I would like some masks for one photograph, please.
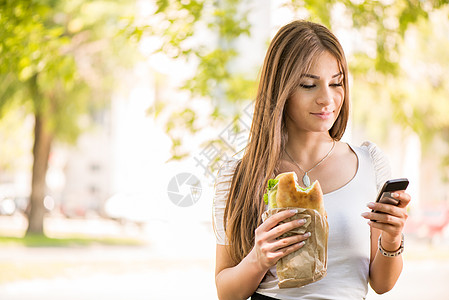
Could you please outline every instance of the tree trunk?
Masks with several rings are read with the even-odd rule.
[[[48,120],[44,117],[46,114],[42,112],[38,104],[35,109],[35,122],[33,154],[32,183],[28,215],[28,226],[26,234],[43,234],[43,224],[45,213],[44,200],[46,192],[46,175],[48,167],[48,162],[52,140],[52,136],[48,129]],[[30,90],[35,104],[39,103],[43,99],[39,99],[39,94],[37,88],[37,75],[30,81]]]

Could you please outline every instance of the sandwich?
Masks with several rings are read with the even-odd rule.
[[[321,216],[326,217],[326,213],[323,200],[323,194],[319,183],[316,179],[311,186],[304,188],[297,183],[297,176],[295,172],[280,173],[275,179],[268,180],[267,188],[267,192],[264,196],[264,202],[268,205],[268,209],[277,208],[295,207],[313,209],[317,211]]]
[[[289,288],[300,287],[319,280],[325,277],[327,273],[327,250],[329,226],[327,220],[327,214],[324,207],[323,194],[319,182],[315,181],[312,185],[306,188],[302,188],[297,182],[297,178],[296,173],[292,172],[280,173],[275,179],[270,179],[268,182],[267,193],[263,196],[268,208],[261,217],[264,221],[271,216],[281,211],[293,208],[297,208],[298,212],[293,216],[282,221],[279,223],[284,223],[293,220],[306,219],[306,223],[302,227],[295,228],[279,237],[282,238],[298,234],[303,234],[311,231],[311,235],[307,240],[303,247],[279,259],[276,265],[276,270],[279,282],[278,283],[279,288]]]

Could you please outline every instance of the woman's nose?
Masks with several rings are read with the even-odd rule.
[[[327,105],[331,103],[332,99],[332,93],[330,89],[331,88],[326,86],[321,88],[319,94],[317,98],[317,103],[323,105]]]

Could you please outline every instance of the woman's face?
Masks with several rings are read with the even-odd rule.
[[[302,74],[299,85],[295,90],[291,97],[287,100],[286,111],[286,122],[287,128],[297,130],[308,132],[328,132],[333,125],[339,114],[344,98],[343,75],[337,60],[333,55],[326,51],[321,54],[306,74]]]

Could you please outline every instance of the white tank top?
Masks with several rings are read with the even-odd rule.
[[[368,211],[366,204],[375,200],[377,192],[386,180],[390,178],[390,169],[386,157],[377,146],[369,142],[364,142],[361,147],[350,146],[357,156],[358,160],[358,166],[356,174],[346,185],[333,192],[324,195],[324,202],[328,217],[329,228],[328,251],[328,267],[326,277],[319,281],[300,288],[279,289],[275,266],[270,270],[274,276],[267,275],[257,289],[257,293],[280,299],[343,299],[347,300],[354,299],[360,300],[365,299],[368,289],[370,250],[370,228],[360,213]],[[214,218],[217,240],[217,244],[227,244],[223,226],[223,215],[230,184],[237,160],[226,163],[220,172],[216,182],[214,204]]]

